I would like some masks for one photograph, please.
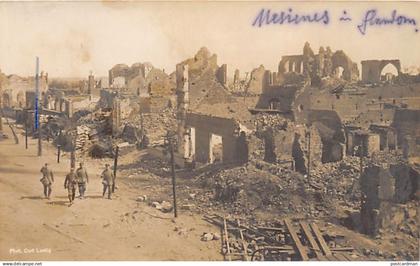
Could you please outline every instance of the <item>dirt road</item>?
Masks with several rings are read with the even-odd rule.
[[[99,174],[104,162],[86,161],[90,178],[86,194],[87,198],[83,200],[77,199],[73,206],[68,207],[67,192],[63,187],[65,173],[69,170],[69,162],[67,158],[62,158],[61,163],[57,165],[55,149],[50,145],[45,144],[42,158],[37,156],[36,140],[30,139],[29,149],[25,151],[24,138],[20,134],[20,144],[15,144],[9,128],[4,125],[3,130],[10,138],[0,142],[0,260],[222,260],[219,241],[204,242],[199,239],[203,232],[218,232],[218,229],[202,221],[201,216],[190,214],[182,214],[176,220],[172,219],[172,214],[166,214],[146,205],[135,201],[136,196],[141,195],[141,191],[131,191],[123,185],[120,186],[113,200],[102,199]],[[51,200],[45,200],[43,196],[39,170],[45,162],[49,162],[55,174],[55,179]]]

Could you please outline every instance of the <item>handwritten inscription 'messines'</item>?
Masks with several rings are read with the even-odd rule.
[[[280,25],[285,24],[292,24],[297,25],[305,23],[319,23],[327,25],[330,21],[330,16],[328,11],[326,10],[319,12],[315,12],[307,14],[300,14],[293,12],[293,8],[289,8],[287,11],[273,12],[269,9],[262,8],[256,17],[252,25],[257,27],[261,27],[265,25],[269,25],[276,24]]]
[[[262,8],[257,14],[253,21],[252,26],[257,27],[262,27],[268,25],[289,25],[312,24],[318,24],[329,25],[331,22],[331,15],[328,10],[309,12],[301,13],[303,12],[297,12],[290,8],[286,10],[275,12],[270,9]],[[419,32],[417,22],[415,18],[399,13],[395,9],[387,16],[380,16],[378,11],[375,9],[369,9],[364,12],[361,20],[356,24],[354,25],[361,34],[364,35],[368,32],[368,28],[389,26],[387,27],[398,26],[398,27],[405,26],[409,26],[413,27],[415,33]],[[338,20],[339,23],[350,23],[353,21],[348,11],[343,9],[342,15]]]

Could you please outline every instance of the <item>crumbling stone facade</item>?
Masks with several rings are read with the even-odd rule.
[[[394,60],[369,60],[361,61],[362,67],[362,82],[369,83],[379,83],[381,80],[381,74],[383,69],[389,64],[394,65],[397,70],[399,76],[401,72],[401,65],[400,60],[396,59]]]
[[[353,62],[344,52],[340,50],[333,53],[329,47],[325,49],[321,46],[318,54],[315,54],[307,41],[304,46],[302,55],[289,55],[283,56],[279,64],[278,71],[279,74],[284,76],[290,73],[301,74],[311,79],[312,83],[319,83],[320,79],[324,77],[338,77],[348,81],[356,81],[359,76],[359,71],[356,63]],[[341,67],[342,73],[339,72]]]

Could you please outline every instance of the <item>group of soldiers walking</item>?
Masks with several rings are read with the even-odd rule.
[[[74,201],[77,187],[79,192],[79,198],[84,200],[87,185],[89,182],[89,177],[86,169],[83,162],[81,162],[76,170],[72,167],[67,175],[66,175],[64,183],[64,188],[68,190],[68,197],[70,205],[72,205]],[[111,195],[115,189],[115,176],[113,172],[110,168],[110,164],[105,164],[105,168],[101,174],[101,176],[103,187],[103,191],[102,195],[104,198],[107,191],[108,193],[107,198],[111,200]],[[46,164],[41,168],[42,177],[40,180],[43,185],[45,199],[46,198],[50,199],[52,191],[52,185],[54,182],[54,176],[53,171],[49,167],[48,163],[44,163]]]

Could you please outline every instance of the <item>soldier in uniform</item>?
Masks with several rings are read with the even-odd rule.
[[[69,190],[68,191],[69,205],[70,207],[73,203],[75,196],[76,186],[77,180],[77,176],[74,170],[74,168],[71,168],[70,173],[67,174],[65,178],[64,184],[64,188]]]
[[[111,187],[113,184],[115,180],[115,179],[114,175],[109,166],[109,164],[106,164],[105,166],[105,170],[103,171],[101,175],[103,187],[103,197],[105,197],[105,194],[108,189],[108,199],[111,199]]]
[[[79,198],[83,199],[84,198],[84,194],[86,189],[86,185],[89,181],[87,172],[85,167],[84,166],[83,162],[82,161],[79,165],[79,168],[76,170],[77,182],[79,190]]]
[[[40,181],[43,185],[44,191],[44,197],[50,199],[50,197],[52,190],[52,184],[54,181],[53,171],[48,168],[48,163],[44,163],[46,164],[41,168],[40,172],[42,173],[42,177],[40,180]]]

